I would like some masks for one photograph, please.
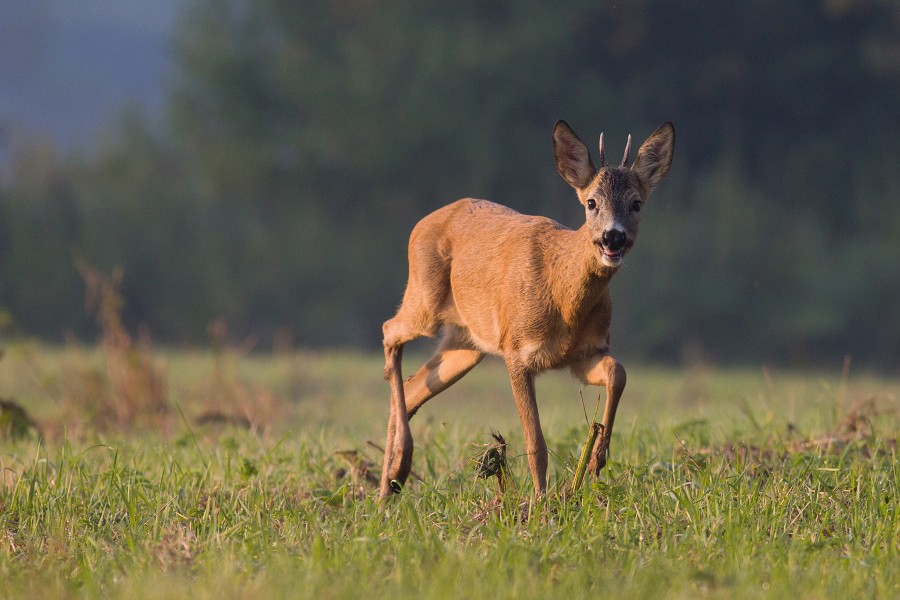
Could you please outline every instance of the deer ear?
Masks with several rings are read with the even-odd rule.
[[[648,194],[664,179],[668,172],[673,158],[675,135],[674,125],[670,122],[666,122],[656,129],[642,145],[639,150],[631,171],[644,193]]]
[[[574,188],[580,189],[588,185],[595,172],[595,168],[593,164],[587,147],[577,136],[565,121],[559,120],[555,125],[553,131],[553,145],[556,167],[561,176]]]

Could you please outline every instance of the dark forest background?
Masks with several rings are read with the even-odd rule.
[[[673,170],[647,206],[638,243],[614,282],[614,348],[621,357],[674,362],[700,357],[719,362],[839,364],[844,354],[874,368],[896,369],[900,351],[900,6],[895,0],[806,0],[570,2],[561,8],[535,1],[381,3],[357,0],[187,0],[173,41],[178,71],[170,79],[163,121],[125,110],[109,134],[88,152],[61,152],[45,142],[19,144],[0,190],[0,316],[7,335],[90,336],[94,326],[83,308],[84,286],[75,263],[123,269],[124,314],[131,327],[146,326],[155,339],[174,344],[205,344],[211,321],[225,321],[235,336],[291,337],[297,345],[379,347],[381,325],[401,298],[406,276],[406,238],[417,220],[433,209],[465,195],[487,198],[578,227],[584,214],[552,163],[550,132],[555,120],[564,117],[593,149],[601,130],[614,157],[630,132],[640,142],[662,121],[673,120],[678,136]]]

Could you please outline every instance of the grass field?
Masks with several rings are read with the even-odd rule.
[[[0,363],[0,395],[26,408],[42,433],[0,438],[0,579],[3,598],[67,597],[152,598],[412,597],[417,598],[745,598],[900,597],[900,468],[897,463],[900,381],[841,371],[796,373],[764,370],[663,369],[631,364],[608,469],[571,499],[557,493],[568,483],[587,430],[577,383],[565,374],[549,374],[537,380],[541,415],[551,452],[550,495],[533,501],[520,430],[502,364],[489,360],[422,410],[412,423],[416,446],[414,470],[424,481],[412,481],[397,500],[379,506],[362,464],[337,451],[350,450],[380,466],[380,455],[366,441],[383,444],[388,390],[381,378],[381,358],[373,354],[293,352],[268,356],[244,355],[236,350],[124,353],[77,347],[57,349],[13,343]],[[510,441],[511,486],[501,498],[494,480],[476,479],[471,460],[490,439],[492,428]],[[585,389],[584,401],[591,413],[599,390]]]

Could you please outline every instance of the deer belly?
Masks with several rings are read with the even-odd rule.
[[[500,342],[500,328],[498,322],[481,319],[477,319],[473,320],[467,320],[466,327],[468,329],[470,339],[475,346],[480,350],[489,354],[502,355],[503,353]]]
[[[458,272],[451,271],[452,301],[458,321],[457,325],[464,328],[468,331],[471,342],[481,351],[491,354],[502,355],[502,342],[504,330],[502,316],[496,301],[485,290],[493,290],[494,286],[487,282],[490,278],[480,278],[481,284],[477,283],[479,278],[468,277],[464,278],[459,276]]]
[[[467,331],[469,339],[474,346],[485,353],[503,355],[501,346],[502,332],[498,316],[490,312],[484,313],[470,307],[462,306],[457,302],[454,308],[459,321],[455,324]]]
[[[522,342],[516,347],[515,352],[521,362],[534,372],[539,372],[558,368],[566,363],[567,352],[570,346],[569,340],[565,338],[547,338],[549,339]]]

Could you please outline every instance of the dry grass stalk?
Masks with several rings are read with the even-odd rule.
[[[121,429],[127,429],[139,424],[163,425],[168,411],[166,396],[166,380],[161,368],[157,366],[147,332],[142,332],[137,342],[131,337],[122,320],[123,299],[120,290],[123,274],[122,269],[115,269],[109,276],[79,260],[77,265],[85,283],[85,309],[94,314],[100,330],[99,344],[103,352],[104,369],[102,373],[87,372],[82,374],[82,380],[76,388],[79,393],[66,395],[66,402],[74,413],[92,415],[92,425],[102,427],[114,425]]]
[[[596,439],[603,429],[603,424],[593,420],[590,426],[588,436],[583,448],[579,461],[576,468],[570,491],[573,494],[581,487]]]
[[[347,469],[339,469],[334,473],[338,479],[349,473],[357,495],[361,498],[365,497],[367,489],[374,489],[379,484],[378,467],[374,462],[368,459],[356,450],[340,450],[333,453],[347,463]]]

